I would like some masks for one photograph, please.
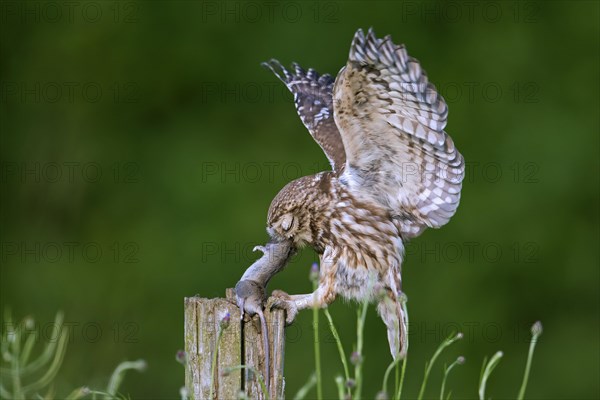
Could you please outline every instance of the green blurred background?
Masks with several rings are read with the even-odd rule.
[[[125,359],[146,359],[149,366],[144,374],[131,373],[122,389],[133,398],[177,398],[184,374],[173,355],[183,346],[183,297],[195,295],[221,297],[257,256],[250,249],[266,240],[265,221],[270,200],[289,180],[327,168],[326,158],[304,129],[283,86],[258,64],[273,57],[334,74],[345,64],[354,30],[373,26],[379,35],[390,34],[420,61],[449,103],[448,131],[469,164],[459,212],[444,229],[426,232],[409,245],[403,274],[412,322],[406,395],[416,397],[425,362],[441,340],[455,328],[467,336],[443,356],[444,363],[464,354],[468,363],[453,372],[448,383],[455,398],[474,398],[482,359],[502,349],[505,356],[489,384],[488,394],[496,399],[516,396],[525,363],[530,324],[539,319],[545,324],[528,389],[529,398],[578,399],[599,397],[599,261],[598,252],[599,156],[599,6],[597,2],[422,2],[406,1],[297,2],[179,1],[54,3],[3,1],[1,33],[1,302],[17,316],[35,315],[41,331],[63,309],[74,334],[56,385],[59,394],[80,385],[102,387],[116,364]],[[292,396],[313,370],[311,313],[303,313],[288,331],[286,360],[287,394]],[[383,324],[370,308],[366,338],[366,395],[375,395],[390,358]],[[311,290],[307,274],[316,254],[307,249],[269,286],[297,294]],[[333,341],[322,323],[325,395],[335,396],[333,377],[342,371]],[[355,338],[355,305],[338,301],[330,308],[349,351]],[[431,397],[438,394],[442,362],[431,377]]]

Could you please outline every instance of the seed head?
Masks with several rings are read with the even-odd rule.
[[[314,282],[318,280],[319,278],[319,266],[317,263],[313,263],[311,267],[311,268],[309,276],[310,280]]]
[[[362,363],[363,359],[361,354],[355,351],[355,352],[352,353],[350,357],[350,360],[353,365],[357,365],[361,363]]]
[[[187,361],[187,356],[185,351],[181,350],[178,350],[176,354],[176,361],[183,365],[186,365]]]
[[[387,393],[383,391],[379,391],[381,392],[378,392],[375,399],[378,400],[387,400],[389,399]]]
[[[533,336],[540,336],[543,332],[543,327],[541,322],[540,321],[536,321],[533,325],[531,329],[531,332]]]
[[[220,326],[221,330],[224,330],[229,326],[230,322],[231,316],[229,312],[227,312],[221,320],[220,322]]]

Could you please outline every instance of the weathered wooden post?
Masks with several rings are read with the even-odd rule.
[[[260,375],[265,374],[265,357],[261,330],[258,316],[240,323],[240,311],[235,303],[233,289],[227,289],[226,298],[209,299],[197,297],[185,298],[185,349],[187,356],[185,371],[185,384],[191,400],[237,399],[241,390],[250,399],[265,399],[258,377],[249,369],[231,368],[243,365],[250,367]],[[264,311],[267,323],[270,352],[270,385],[268,389],[269,399],[284,399],[284,379],[283,375],[284,357],[284,329],[285,319],[283,310]],[[228,313],[230,317],[229,325],[225,330],[221,328],[223,319]],[[213,360],[216,355],[216,361],[213,376],[212,371]],[[212,385],[213,399],[209,399]],[[218,339],[220,330],[222,330],[221,340]]]

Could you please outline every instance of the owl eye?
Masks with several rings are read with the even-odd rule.
[[[282,219],[281,226],[284,231],[289,231],[293,225],[294,219],[294,217],[293,216],[288,214],[289,215],[285,215]]]

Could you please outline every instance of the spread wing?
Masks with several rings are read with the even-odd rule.
[[[453,141],[444,131],[447,119],[448,108],[444,100],[427,78],[418,61],[408,55],[404,46],[394,46],[389,36],[378,40],[370,29],[366,36],[360,29],[353,39],[348,62],[338,77],[334,89],[334,116],[341,135],[346,152],[347,164],[340,180],[355,195],[388,207],[406,238],[420,234],[427,227],[439,227],[447,223],[458,207],[464,171],[464,159],[455,147]]]
[[[335,80],[328,74],[320,75],[312,69],[306,71],[297,64],[293,63],[294,71],[290,72],[275,59],[261,65],[271,70],[288,88],[292,92],[298,114],[313,138],[321,147],[329,160],[333,170],[339,173],[344,168],[346,159],[343,143],[333,117],[332,92]]]

